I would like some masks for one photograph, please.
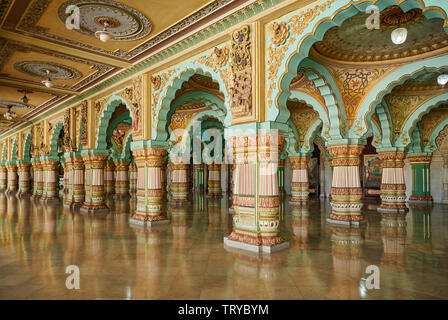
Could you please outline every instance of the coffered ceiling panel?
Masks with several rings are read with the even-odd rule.
[[[142,58],[148,57],[157,49],[172,44],[181,36],[200,29],[206,19],[216,18],[227,13],[238,3],[243,3],[249,0],[190,0],[182,1],[147,0],[2,0],[0,6],[0,91],[2,101],[20,103],[21,94],[16,91],[25,88],[34,92],[30,97],[32,109],[12,108],[25,121],[31,120],[48,110],[57,106],[71,96],[78,95],[112,75],[131,67]],[[114,35],[114,39],[104,43],[95,37],[95,32],[103,29],[107,21],[107,30]],[[67,28],[67,17],[74,16],[73,6],[79,9],[79,29]],[[46,77],[46,70],[49,70],[52,83],[51,89],[46,87],[41,83]],[[18,125],[18,120],[0,128],[1,134]],[[204,85],[202,79],[196,79],[199,87]],[[212,83],[209,89],[217,91]],[[73,23],[77,21],[69,19]]]

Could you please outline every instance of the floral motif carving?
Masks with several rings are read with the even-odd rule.
[[[120,153],[123,151],[123,144],[125,140],[131,129],[131,128],[132,127],[125,123],[119,123],[115,129],[113,131],[111,138],[115,143]]]
[[[319,115],[316,111],[309,107],[304,106],[300,107],[289,107],[291,121],[293,122],[297,130],[300,145],[303,144],[306,136],[309,130],[315,122],[319,119]]]
[[[142,134],[141,129],[141,123],[140,118],[141,108],[143,105],[143,77],[144,76],[140,75],[133,80],[132,86],[133,86],[132,90],[131,109],[133,117],[132,116],[133,122],[132,121],[133,132],[133,137],[137,137]]]
[[[335,79],[341,93],[348,124],[351,127],[356,116],[360,103],[368,91],[368,87],[392,68],[341,68],[333,66],[328,66],[328,69]]]
[[[290,35],[288,45],[292,45],[297,38],[302,34],[304,29],[323,11],[337,0],[330,0],[322,4],[317,5],[291,17],[286,24],[290,30]],[[278,87],[276,81],[279,68],[285,57],[285,53],[289,46],[285,46],[286,40],[279,48],[273,48],[277,45],[272,41],[269,45],[267,56],[267,72],[268,88],[267,93],[269,98],[267,104],[271,107],[273,103],[272,98],[272,91]],[[272,27],[268,24],[268,30]]]
[[[157,90],[156,91],[160,89],[161,88],[161,84],[162,80],[160,76],[158,75],[159,76],[155,76],[151,77],[151,81],[153,90]]]
[[[271,42],[276,46],[278,46],[284,44],[286,40],[289,35],[289,29],[288,25],[284,22],[277,23],[275,22],[270,24],[269,24],[267,29],[268,33],[271,38]]]
[[[80,138],[82,146],[87,146],[88,144],[87,120],[88,120],[88,107],[87,102],[85,99],[82,103],[81,110],[81,138]]]
[[[252,74],[250,28],[246,25],[237,30],[232,33],[231,54],[231,98],[230,96],[232,117],[234,118],[251,115],[252,113]]]
[[[222,67],[227,64],[228,59],[229,55],[229,49],[228,47],[218,48],[217,47],[214,49],[214,53],[215,57],[214,61],[217,67]]]
[[[401,95],[389,94],[385,96],[385,100],[389,108],[390,113],[394,128],[395,138],[398,138],[402,131],[405,123],[409,116],[425,101],[431,98],[431,96],[419,95]]]
[[[73,151],[72,141],[70,135],[71,130],[70,121],[70,109],[66,109],[64,113],[64,118],[63,122],[64,130],[63,144],[64,148],[66,151],[67,152]]]
[[[170,77],[177,71],[176,69],[172,69],[165,72],[159,75],[155,76],[152,77],[151,82],[153,86],[152,95],[152,113],[153,123],[157,123],[157,116],[160,106],[159,98],[162,91],[163,90],[160,90],[165,84]],[[154,86],[154,78],[158,78],[157,77],[160,79],[160,84],[157,84],[159,80],[156,81],[156,86]]]
[[[429,141],[431,135],[436,127],[444,120],[448,118],[448,108],[439,108],[432,110],[427,114],[422,117],[421,122],[421,128],[423,144],[426,145]]]

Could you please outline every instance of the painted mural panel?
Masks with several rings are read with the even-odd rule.
[[[369,155],[364,155],[363,162],[364,166],[363,182],[364,196],[368,198],[371,197],[379,197],[380,193],[382,173],[381,160],[378,154],[371,154]]]
[[[311,158],[309,162],[309,189],[310,195],[318,195],[319,193],[319,169],[318,158]]]

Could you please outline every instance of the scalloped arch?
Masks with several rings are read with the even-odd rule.
[[[105,150],[107,149],[107,145],[106,141],[107,135],[107,130],[109,123],[110,118],[117,107],[122,104],[129,110],[131,119],[133,120],[133,114],[130,106],[129,105],[127,100],[120,96],[115,93],[110,96],[105,105],[99,118],[98,124],[96,129],[95,146],[96,149]]]
[[[335,26],[340,26],[344,21],[360,12],[364,12],[369,5],[375,4],[381,10],[394,5],[398,5],[405,11],[415,8],[421,9],[426,18],[441,18],[445,20],[444,29],[448,31],[446,20],[448,9],[448,2],[433,0],[385,0],[373,1],[361,0],[355,4],[349,0],[327,0],[300,11],[289,14],[276,21],[289,23],[289,19],[296,17],[298,22],[298,35],[286,42],[289,46],[284,50],[272,49],[271,37],[267,33],[267,58],[278,50],[278,54],[270,60],[268,59],[267,73],[268,85],[268,93],[266,100],[269,110],[275,121],[286,122],[288,115],[285,102],[289,96],[289,86],[292,80],[296,76],[298,68],[301,62],[308,57],[309,51],[313,44],[322,39],[327,30]],[[349,137],[361,138],[365,136],[368,121],[367,116],[371,115],[371,105],[376,99],[364,99],[363,107],[359,109],[355,122],[349,132]],[[393,76],[387,81],[381,83],[389,83],[401,77],[393,72]],[[274,105],[279,108],[273,111]],[[280,55],[284,56],[279,59]]]
[[[448,93],[444,93],[436,96],[428,100],[420,105],[408,118],[403,126],[403,130],[397,139],[396,145],[399,146],[405,147],[409,142],[411,131],[421,119],[424,115],[440,105],[448,102]]]
[[[170,110],[171,110],[171,104],[175,99],[175,95],[178,89],[180,89],[183,83],[188,80],[195,74],[205,75],[210,77],[219,83],[219,87],[224,96],[224,108],[226,116],[225,123],[226,127],[230,122],[230,113],[228,109],[228,105],[227,101],[229,101],[225,83],[221,76],[210,67],[197,63],[193,63],[189,61],[180,69],[184,71],[177,70],[170,77],[165,86],[159,90],[163,93],[160,101],[153,101],[153,103],[160,105],[156,111],[157,116],[153,123],[152,134],[153,140],[163,141],[167,139],[167,131],[165,130]]]

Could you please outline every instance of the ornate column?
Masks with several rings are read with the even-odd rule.
[[[32,198],[34,199],[38,199],[42,196],[43,192],[43,180],[42,163],[40,162],[40,158],[36,157],[38,158],[32,158],[33,174],[33,191]]]
[[[430,166],[432,154],[428,153],[413,153],[407,155],[410,162],[412,170],[412,193],[409,198],[409,202],[428,204],[433,202],[433,199],[431,195],[430,184]]]
[[[77,207],[82,205],[84,201],[84,164],[82,158],[72,153],[66,153],[65,156],[66,160],[67,180],[67,195],[64,204],[65,207]]]
[[[106,152],[98,151],[96,154],[95,150],[82,150],[82,157],[85,168],[84,172],[85,200],[80,210],[84,212],[93,213],[97,213],[108,212],[109,210],[105,203],[104,190],[104,170],[106,162],[108,156],[101,154]]]
[[[5,165],[1,165],[0,168],[0,191],[6,191],[7,187],[7,168]]]
[[[126,198],[130,196],[129,191],[129,177],[128,173],[129,167],[129,162],[125,161],[116,161],[114,162],[115,168],[115,198]]]
[[[378,209],[379,212],[392,212],[396,213],[401,212],[407,212],[408,210],[405,203],[406,199],[406,188],[403,171],[405,154],[403,151],[391,150],[393,151],[381,151],[379,155],[382,161],[382,170],[381,193],[381,205]]]
[[[448,153],[446,153],[442,155],[443,159],[443,188],[442,203],[447,204],[448,204]],[[1,171],[1,166],[0,169]],[[1,179],[0,182],[1,184]]]
[[[18,166],[19,186],[19,190],[17,194],[17,197],[26,197],[30,196],[30,187],[29,183],[30,177],[30,170],[31,164],[29,163],[19,163]]]
[[[171,170],[171,200],[172,204],[186,204],[189,202],[188,197],[189,193],[188,184],[188,173],[189,159],[184,158],[180,157],[170,157],[170,162],[169,166]]]
[[[332,145],[328,146],[328,150],[332,158],[331,163],[333,170],[331,193],[331,203],[332,211],[327,221],[331,223],[351,225],[350,224],[358,225],[365,222],[363,217],[361,211],[363,205],[361,201],[362,195],[360,176],[360,156],[364,146],[353,144],[346,144],[344,145]]]
[[[292,169],[292,174],[291,191],[292,197],[290,203],[294,205],[306,205],[309,200],[309,181],[308,166],[310,157],[306,155],[298,155],[300,156],[290,157],[290,161]]]
[[[39,199],[43,202],[55,202],[59,201],[58,189],[59,175],[58,173],[59,161],[51,158],[47,156],[41,158],[43,174],[43,190],[42,197]]]
[[[17,165],[15,164],[7,164],[7,189],[6,193],[15,193],[17,190]]]
[[[61,164],[63,168],[63,192],[65,195],[68,191],[67,184],[68,186],[68,176],[67,163],[65,162],[66,163],[61,163]]]
[[[286,194],[285,193],[285,181],[284,183],[285,175],[285,161],[283,160],[279,160],[278,165],[277,175],[278,181],[279,194],[282,195]]]
[[[257,134],[252,136],[245,136],[237,129],[233,129],[232,135],[230,139],[233,149],[236,166],[234,201],[233,231],[229,236],[224,238],[225,245],[251,251],[269,253],[289,247],[289,243],[284,240],[279,234],[279,198],[277,173],[279,153],[279,149],[284,143],[284,136],[279,136],[275,130],[256,130]]]
[[[105,174],[104,178],[105,186],[105,196],[110,196],[115,194],[115,179],[114,174],[115,166],[113,162],[114,161],[107,161],[105,167]]]
[[[137,177],[137,168],[136,164],[131,164],[129,167],[130,176],[129,185],[129,192],[132,193],[136,193]]]
[[[195,164],[193,165],[194,173],[194,190],[197,191],[203,191],[204,189],[204,164]]]
[[[235,160],[233,157],[232,167],[232,171],[231,186],[231,194],[232,204],[229,209],[229,212],[232,213],[234,212],[235,204],[235,196],[234,198],[235,190],[236,171],[236,167]]]
[[[208,166],[208,196],[213,197],[220,197],[222,196],[221,183],[221,165],[219,164],[213,163],[209,165]]]
[[[137,145],[132,151],[137,167],[137,188],[136,192],[137,204],[135,214],[130,218],[130,222],[135,224],[151,226],[157,224],[163,224],[170,223],[166,216],[163,212],[162,208],[163,196],[163,168],[165,165],[166,150],[159,148],[147,148],[142,141],[132,143]]]

